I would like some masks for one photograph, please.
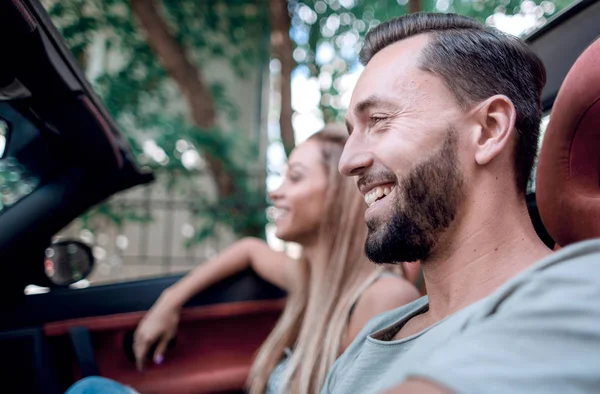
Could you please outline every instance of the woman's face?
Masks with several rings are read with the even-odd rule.
[[[328,178],[323,164],[320,144],[316,141],[309,140],[295,148],[290,156],[286,173],[282,185],[276,190],[270,193],[270,197],[278,211],[276,222],[277,229],[276,236],[281,239],[302,244],[308,243],[318,235],[318,229],[325,212],[327,184]]]

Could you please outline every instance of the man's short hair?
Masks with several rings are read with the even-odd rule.
[[[514,154],[515,173],[518,190],[525,193],[537,152],[541,114],[541,92],[546,82],[546,72],[541,60],[537,57],[524,41],[482,24],[468,17],[452,14],[416,13],[393,19],[379,25],[367,34],[363,48],[360,54],[360,60],[365,65],[382,49],[398,41],[420,34],[427,33],[432,38],[421,54],[419,68],[440,76],[453,94],[459,105],[465,110],[477,103],[497,94],[505,95],[511,100],[516,110],[516,148]]]

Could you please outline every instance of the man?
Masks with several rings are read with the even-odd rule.
[[[545,82],[545,68],[525,43],[462,16],[438,14],[415,14],[383,23],[368,34],[360,59],[367,65],[354,90],[346,121],[350,135],[340,162],[340,172],[355,177],[369,207],[364,216],[370,232],[365,246],[369,257],[376,263],[421,260],[428,296],[372,320],[335,364],[324,386],[323,393],[377,393],[394,388],[394,393],[499,393],[598,392],[600,386],[600,241],[587,241],[553,254],[538,238],[528,216],[524,197],[536,152],[541,114],[540,93]]]

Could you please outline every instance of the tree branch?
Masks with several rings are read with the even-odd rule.
[[[281,85],[281,110],[279,119],[281,136],[286,153],[288,156],[295,145],[295,140],[292,119],[293,112],[291,102],[291,76],[295,63],[293,57],[293,43],[289,35],[291,20],[287,7],[287,0],[270,0],[271,34],[271,44],[274,55],[281,63],[280,81]]]
[[[217,119],[214,99],[208,87],[203,81],[200,71],[188,58],[184,50],[174,38],[167,25],[159,13],[153,0],[130,0],[133,13],[145,36],[148,44],[170,77],[175,81],[188,104],[193,122],[205,132],[214,127]],[[220,197],[232,194],[235,188],[232,176],[225,171],[222,160],[214,156],[209,152],[202,152],[216,183]]]
[[[420,0],[409,0],[409,8],[408,12],[410,13],[414,13],[422,11],[421,10]]]

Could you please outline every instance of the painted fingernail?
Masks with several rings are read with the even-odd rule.
[[[154,358],[154,360],[155,364],[160,365],[164,361],[164,357],[161,355],[159,355]]]

